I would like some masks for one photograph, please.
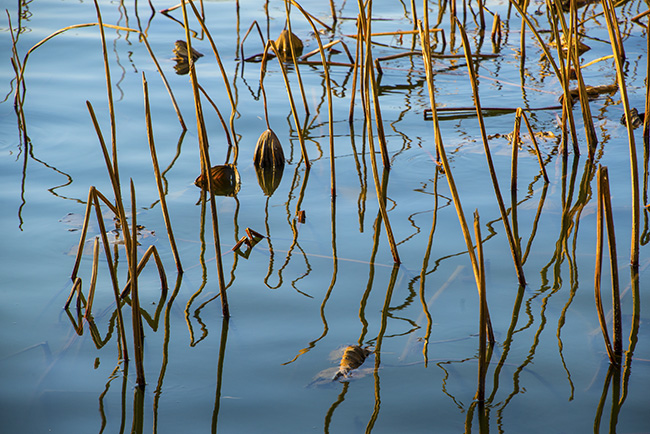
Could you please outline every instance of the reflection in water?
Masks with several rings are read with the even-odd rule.
[[[557,383],[551,383],[536,375],[529,367],[543,359],[541,352],[549,349],[541,345],[546,322],[557,320],[557,327],[551,327],[557,341],[551,336],[551,347],[558,343],[551,353],[560,356],[560,362],[565,374],[560,373],[560,386],[564,385],[564,374],[569,387],[568,400],[574,400],[574,388],[580,390],[580,385],[571,370],[577,369],[572,365],[570,332],[568,329],[569,311],[576,308],[575,304],[578,296],[580,251],[578,237],[579,224],[588,221],[595,165],[604,156],[604,147],[600,149],[595,161],[587,161],[580,172],[579,158],[576,155],[572,161],[568,161],[567,153],[562,161],[556,158],[561,150],[556,145],[548,152],[545,164],[552,161],[561,162],[562,178],[559,181],[561,183],[561,219],[554,221],[559,227],[558,237],[549,241],[553,244],[549,252],[538,246],[549,242],[548,230],[540,221],[543,210],[552,209],[558,196],[553,190],[556,185],[549,188],[545,185],[539,188],[539,175],[528,183],[528,194],[521,200],[514,195],[510,209],[501,217],[495,218],[487,224],[488,237],[484,241],[501,242],[495,223],[501,219],[505,225],[509,212],[518,248],[526,241],[522,262],[533,269],[539,263],[539,256],[549,254],[551,258],[543,259],[539,287],[520,287],[508,296],[515,298],[507,332],[501,344],[502,351],[497,361],[494,361],[493,385],[485,404],[467,401],[468,397],[463,391],[458,393],[448,390],[448,381],[451,378],[459,383],[468,382],[463,370],[456,367],[474,366],[476,357],[447,358],[438,365],[444,372],[442,392],[448,395],[461,413],[465,413],[465,429],[471,432],[475,414],[478,419],[478,432],[488,432],[491,411],[496,408],[499,432],[504,430],[505,409],[518,396],[520,398],[526,388],[530,391],[534,386],[524,380],[524,372],[539,381],[540,388],[556,387]],[[348,177],[343,173],[338,175],[343,182],[339,185],[352,186],[356,190],[356,179],[352,179],[357,175],[359,192],[355,191],[356,209],[350,213],[342,193],[338,205],[341,213],[346,212],[339,217],[345,219],[356,211],[358,218],[358,233],[363,235],[365,253],[366,256],[370,247],[366,288],[358,300],[351,296],[354,303],[359,302],[358,318],[360,322],[359,346],[374,344],[377,351],[374,362],[374,404],[365,431],[379,430],[379,417],[383,397],[384,407],[389,399],[396,399],[387,393],[387,375],[394,375],[395,371],[388,372],[389,351],[381,355],[382,344],[385,349],[393,339],[407,335],[409,340],[416,340],[416,329],[426,327],[423,333],[422,359],[426,368],[429,363],[429,352],[433,318],[430,309],[445,290],[447,295],[451,287],[465,285],[466,282],[459,278],[466,268],[454,264],[457,268],[449,269],[450,275],[446,282],[434,282],[439,288],[434,294],[425,295],[427,283],[430,288],[436,277],[427,275],[440,271],[440,265],[445,265],[446,260],[467,255],[467,251],[450,253],[436,251],[445,241],[444,234],[441,234],[438,219],[443,217],[440,212],[452,202],[449,199],[439,208],[439,196],[437,190],[438,177],[441,175],[436,167],[435,178],[431,179],[431,174],[421,176],[418,189],[411,189],[404,196],[396,194],[387,199],[388,172],[384,172],[380,188],[376,188],[380,206],[386,207],[389,200],[390,209],[383,212],[380,210],[374,222],[372,238],[364,234],[367,194],[367,158],[375,158],[374,150],[366,151],[366,140],[372,141],[374,136],[368,137],[368,124],[361,134],[361,149],[357,150],[353,124],[350,124],[351,155],[341,150],[335,157],[340,159],[341,167],[346,167],[351,173],[356,169],[356,173]],[[313,205],[315,197],[305,197],[310,172],[309,169],[300,167],[308,162],[298,160],[292,145],[290,157],[296,161],[290,188],[277,190],[281,186],[282,169],[268,172],[256,171],[257,180],[265,196],[265,229],[269,249],[268,273],[263,279],[269,289],[281,288],[291,280],[285,276],[292,276],[291,286],[303,295],[312,296],[302,290],[311,283],[308,278],[313,270],[308,257],[315,255],[307,252],[301,247],[307,243],[304,239],[299,239],[299,231],[302,229],[296,215],[303,210],[303,203],[307,203],[306,208]],[[377,86],[383,102],[392,110],[390,124],[394,134],[387,138],[391,147],[390,159],[395,169],[408,170],[411,156],[419,156],[425,152],[412,145],[415,140],[413,132],[413,117],[411,112],[419,110],[423,96],[422,85],[424,83],[417,56],[409,59],[409,68],[394,69],[393,77],[388,74],[384,78],[384,84]],[[594,421],[595,432],[600,426],[607,423],[602,421],[607,406],[607,399],[611,399],[610,432],[619,425],[619,413],[633,383],[631,380],[633,354],[637,343],[640,318],[639,269],[631,268],[631,288],[633,310],[629,346],[621,372],[610,367],[604,379],[603,392]],[[388,223],[384,217],[386,212],[391,212],[391,219],[404,226],[408,220],[414,229],[399,241],[400,251],[404,249],[405,267],[401,277],[409,279],[407,294],[400,294],[400,298],[394,304],[392,299],[400,268],[393,266],[389,282],[375,278],[376,267],[380,265],[376,263],[382,225]],[[208,297],[203,291],[208,281],[205,256],[205,230],[206,199],[201,200],[199,246],[196,248],[202,270],[196,273],[197,285],[192,290],[183,313],[189,330],[190,347],[194,347],[208,336],[210,323],[201,316],[206,317],[206,310],[202,310],[220,295],[214,295],[214,291]],[[161,356],[161,367],[153,399],[153,432],[163,431],[161,399],[164,394],[163,385],[171,355],[170,355],[171,311],[173,303],[179,293],[182,279],[179,276],[170,299],[166,302],[167,293],[161,293],[155,310],[149,313],[143,306],[139,312],[152,330],[156,332],[163,317],[163,347]],[[27,202],[27,172],[30,159],[65,177],[65,183],[48,190],[58,197],[84,203],[82,199],[68,198],[59,194],[62,188],[72,184],[73,177],[35,157],[34,145],[28,136],[23,110],[24,84],[14,80],[12,83],[16,83],[17,118],[20,140],[18,157],[22,166],[21,202],[18,207],[19,229],[23,229],[23,213]],[[114,379],[122,376],[121,406],[121,426],[119,432],[125,432],[128,418],[132,410],[132,432],[142,432],[144,429],[144,401],[146,401],[141,391],[136,390],[129,406],[128,366],[120,363],[113,370],[106,381],[104,391],[99,395],[99,411],[101,420],[101,433],[107,425],[107,415],[104,402]],[[322,346],[326,335],[335,335],[332,314],[326,313],[326,305],[332,312],[336,303],[333,290],[337,283],[344,280],[343,275],[339,275],[339,261],[348,260],[337,256],[337,203],[331,205],[331,223],[332,275],[331,280],[320,305],[320,321],[323,323],[323,333],[310,342],[286,366],[313,348],[320,340]],[[130,298],[121,299],[117,304],[95,312],[96,319],[90,314],[87,315],[88,332],[96,348],[100,349],[110,342],[118,321],[118,315],[123,304],[131,304]],[[326,136],[318,131],[325,130],[325,122],[320,115],[326,103],[325,82],[315,79],[316,85],[313,85],[316,115],[310,119],[307,115],[302,126],[307,142],[317,149],[318,158],[311,160],[312,163],[325,162],[319,140]],[[227,319],[222,320],[214,409],[212,410],[212,432],[217,432],[218,421],[224,428],[227,413],[221,407],[223,371],[229,323]],[[425,248],[425,231],[420,232],[420,215],[429,211],[410,210],[403,212],[405,204],[411,199],[408,195],[415,191],[417,194],[432,194],[425,191],[431,181],[433,182],[434,208],[430,232]],[[530,93],[531,84],[541,89],[549,84],[542,73],[538,78],[536,65],[527,58],[525,64],[523,51],[515,56],[522,62],[518,78],[521,84],[521,98],[525,105],[534,103]],[[465,117],[448,117],[443,120],[445,136],[453,128],[453,133],[468,141],[477,133],[466,127],[469,122],[463,122]],[[369,321],[367,317],[374,309],[370,295],[375,283],[388,284],[379,321]],[[334,96],[344,98],[348,92],[350,74],[353,74],[352,87],[355,88],[357,76],[351,68],[326,83],[333,87]],[[79,307],[75,313],[72,309],[65,310],[75,332],[80,336],[84,333],[82,309],[86,308],[89,313],[91,301],[87,301],[81,292],[78,298]],[[342,405],[354,386],[344,381],[340,392],[325,414],[324,428],[327,433],[331,428],[334,412]],[[255,193],[245,191],[248,196],[233,199],[235,204],[233,230],[234,240],[239,240],[239,213],[241,200],[242,218],[247,218],[247,201],[254,193],[257,201],[261,196],[256,188]],[[120,63],[118,38],[130,44],[129,35],[124,36],[119,31],[113,41],[114,56],[117,58],[118,66],[123,70],[119,81],[115,85],[121,93],[121,87],[128,81],[125,69]],[[226,288],[234,286],[238,266],[241,268],[251,264],[240,260],[238,252],[233,252],[233,264]],[[239,191],[239,176],[236,167],[232,166],[237,182],[227,182],[225,190],[217,188],[213,193],[233,196]],[[529,238],[520,242],[519,237],[524,232],[526,218],[530,217],[524,205],[527,200],[531,210],[537,205]],[[500,79],[501,67],[513,61],[504,53],[495,62],[500,62],[497,70],[480,59],[482,69],[492,68],[490,72]],[[179,158],[184,134],[182,133],[176,149],[176,154],[162,176],[166,194],[168,187],[165,175]],[[340,231],[339,237],[347,240],[339,240],[341,252],[351,247],[346,237],[355,231],[346,223],[344,231]],[[456,161],[454,163],[464,169],[466,155],[457,152],[468,146],[466,143],[454,144]],[[275,237],[276,247],[284,242],[290,229],[292,239],[287,251],[273,250],[271,230]],[[642,192],[647,203],[648,147],[644,148],[644,192]],[[274,276],[275,255],[284,256],[284,261],[277,271],[277,285],[271,285],[269,281],[272,275]],[[467,65],[454,61],[450,67],[438,69],[439,74],[454,72],[458,77],[458,69]],[[516,349],[531,346],[523,362],[509,360],[515,357]],[[115,260],[110,259],[109,265],[113,270],[118,270],[119,262],[124,262],[123,256],[119,259],[117,246],[113,246]],[[648,244],[648,209],[644,213],[644,229],[641,243]],[[409,324],[405,332],[396,332],[389,328],[389,317],[401,326]],[[277,201],[279,192],[288,190],[286,198],[279,198],[281,206],[273,208],[270,199],[273,194]],[[127,11],[122,1],[116,6],[121,20],[128,20]],[[367,336],[373,325],[379,324],[381,326],[376,338],[369,340]],[[445,33],[434,33],[433,37],[441,36],[441,41],[435,40],[438,46],[442,44],[442,52],[446,50]],[[294,145],[296,134],[301,134],[289,124],[283,127],[295,139],[289,142]],[[477,34],[474,41],[478,52],[484,42],[484,34]],[[307,216],[319,218],[318,212],[324,208],[309,208]],[[266,10],[267,27],[265,28],[268,35],[272,26],[268,6]],[[286,211],[286,226],[284,226],[284,216],[278,221],[274,210]],[[439,22],[442,22],[447,1],[440,4]],[[28,13],[28,2],[21,2],[21,17]],[[239,48],[239,9],[237,8],[237,41],[235,51]],[[379,368],[383,366],[384,390],[381,390]],[[505,399],[498,400],[498,388],[505,389]],[[536,124],[547,122],[540,115],[540,119],[531,118]],[[316,165],[314,175],[320,181],[320,168]],[[24,28],[19,19],[19,29],[15,37],[16,40]],[[496,123],[504,121],[495,115],[489,119]],[[259,89],[250,100],[259,102]],[[600,119],[605,123],[607,112],[603,109]],[[235,84],[238,73],[234,74],[233,86],[236,94],[237,86]],[[455,32],[451,31],[452,47],[455,45]],[[506,374],[507,367],[514,366],[514,372]],[[414,35],[411,50],[417,49]],[[370,106],[368,102],[364,107],[369,116]],[[539,195],[537,204],[533,204],[533,197]],[[341,124],[336,125],[338,131],[346,126]],[[199,323],[200,332],[194,330],[194,326]],[[614,105],[616,102],[611,98],[607,104]],[[508,29],[510,24],[504,21],[504,29]],[[403,357],[397,359],[401,363],[407,351],[405,348]],[[236,144],[241,137],[233,135]],[[136,17],[141,28],[136,4]],[[242,63],[242,79],[246,86]],[[295,262],[296,251],[301,257]],[[567,150],[566,136],[563,151]],[[545,236],[537,235],[538,229]],[[427,171],[436,166],[427,166]],[[266,264],[255,264],[255,268]],[[420,274],[414,276],[413,269]],[[122,94],[126,101],[128,94]],[[467,22],[467,17],[463,17],[463,22]],[[373,173],[378,181],[378,173]],[[420,305],[415,300],[419,296]],[[314,317],[313,320],[319,322],[319,318]],[[495,85],[503,86],[502,81]],[[123,345],[117,342],[118,349]],[[154,13],[149,20],[150,25]],[[634,68],[639,66],[633,62]],[[150,208],[157,204],[153,202]],[[297,363],[292,368],[301,365]],[[351,408],[353,403],[347,403]],[[509,32],[505,32],[506,39]],[[20,67],[17,57],[16,63]]]
[[[225,355],[229,324],[229,317],[223,317],[222,322],[222,330],[218,357],[215,399],[214,408],[212,416],[212,433],[216,434],[217,430],[217,424],[221,398],[221,390],[223,379],[223,370]]]

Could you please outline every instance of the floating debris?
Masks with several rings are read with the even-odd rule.
[[[178,75],[184,75],[188,74],[189,70],[189,56],[188,49],[186,41],[182,40],[177,40],[174,47],[173,52],[176,56],[171,60],[175,60],[177,62],[174,68]],[[195,61],[204,55],[192,48],[191,53],[192,60]]]
[[[210,169],[210,192],[215,195],[220,196],[235,196],[239,191],[241,186],[239,173],[236,167],[230,163],[226,165],[219,165],[215,166]],[[195,181],[195,185],[201,188],[205,188],[205,180],[202,173]]]
[[[633,129],[635,129],[643,125],[643,124],[645,117],[645,113],[643,113],[639,114],[637,109],[633,107],[630,111],[631,123]],[[626,117],[625,112],[620,119],[620,123],[625,126],[626,124]]]
[[[174,47],[173,52],[176,56],[171,60],[183,60],[187,62],[189,57],[188,51],[188,47],[186,41],[182,40],[177,40]],[[192,60],[195,61],[204,55],[193,48],[191,50]]]
[[[297,214],[296,219],[299,223],[304,224],[306,220],[306,214],[305,210],[299,210]]]
[[[587,94],[589,98],[595,98],[603,94],[611,94],[615,93],[618,89],[618,85],[612,84],[613,85],[590,86],[586,86]],[[569,91],[572,100],[575,100],[579,98],[579,92],[578,88],[574,88]],[[562,103],[564,95],[562,95],[558,99]]]
[[[345,348],[340,364],[339,369],[333,377],[332,381],[335,381],[342,377],[348,378],[351,371],[360,367],[371,353],[371,351],[367,348],[363,348],[357,345],[349,346]]]
[[[579,54],[583,54],[584,52],[588,51],[592,48],[591,47],[585,44],[580,41],[578,41],[578,50]],[[563,35],[561,38],[561,43],[562,51],[566,53],[568,50],[567,44]],[[555,40],[548,43],[549,47],[555,47],[558,45],[557,44]]]

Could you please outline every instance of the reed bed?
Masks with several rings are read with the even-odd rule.
[[[342,362],[334,380],[346,377],[374,353],[375,404],[366,430],[371,431],[378,419],[380,403],[379,372],[395,288],[402,261],[397,246],[401,244],[393,231],[388,205],[389,176],[393,160],[401,156],[392,145],[382,112],[380,82],[386,63],[408,58],[423,73],[429,106],[423,113],[432,123],[431,135],[422,141],[431,151],[434,196],[431,228],[420,271],[419,296],[426,325],[423,354],[425,368],[434,318],[428,307],[425,282],[436,230],[440,228],[438,177],[445,177],[478,291],[478,374],[475,401],[468,408],[466,426],[470,429],[476,407],[481,431],[487,430],[489,404],[494,403],[499,377],[514,336],[527,282],[523,267],[531,250],[550,183],[561,182],[561,232],[552,261],[541,271],[545,278],[550,266],[559,267],[564,257],[570,262],[571,290],[577,289],[576,244],[578,221],[591,196],[591,184],[595,174],[597,190],[596,261],[594,276],[595,307],[610,364],[618,370],[625,365],[626,374],[608,373],[605,385],[627,383],[636,333],[633,323],[627,361],[623,362],[622,319],[613,207],[607,166],[595,168],[600,157],[591,99],[594,91],[585,81],[581,56],[583,34],[577,2],[571,1],[567,12],[560,3],[547,0],[545,7],[550,30],[543,33],[527,2],[509,1],[521,19],[519,55],[523,77],[530,31],[543,52],[543,60],[561,87],[561,106],[537,107],[482,107],[477,69],[481,62],[500,57],[499,51],[514,21],[491,12],[483,0],[477,2],[471,25],[455,0],[441,3],[437,24],[430,26],[428,2],[424,1],[420,20],[414,0],[411,5],[414,30],[373,33],[373,1],[358,2],[357,34],[343,35],[355,40],[354,57],[343,39],[336,39],[340,22],[334,1],[329,2],[332,26],[325,24],[295,0],[283,0],[287,27],[276,41],[265,39],[258,23],[253,22],[236,49],[242,69],[247,61],[259,60],[259,88],[267,130],[261,134],[252,162],[265,197],[265,236],[247,227],[241,238],[237,218],[240,202],[234,189],[234,247],[222,253],[217,199],[211,180],[227,168],[237,174],[241,142],[234,123],[239,115],[235,84],[236,72],[230,77],[213,38],[202,3],[200,11],[192,1],[185,1],[163,13],[181,9],[186,48],[190,54],[199,34],[191,30],[187,3],[213,51],[230,107],[229,122],[223,118],[214,99],[202,85],[193,56],[188,56],[189,89],[192,95],[200,162],[201,216],[204,220],[209,200],[218,294],[195,310],[196,316],[213,298],[221,298],[222,326],[212,427],[216,432],[230,314],[226,291],[235,281],[237,258],[233,263],[230,283],[226,283],[223,256],[230,252],[246,259],[264,237],[268,242],[268,272],[262,281],[271,289],[286,286],[282,274],[296,251],[300,251],[310,273],[309,255],[300,245],[300,226],[311,220],[312,211],[303,209],[311,166],[323,164],[318,153],[324,155],[309,122],[312,109],[327,128],[329,169],[332,275],[319,308],[324,331],[284,365],[290,364],[315,347],[330,331],[325,308],[339,280],[339,261],[344,260],[337,247],[337,182],[336,159],[350,150],[335,149],[335,79],[332,68],[347,67],[352,78],[348,119],[353,153],[361,185],[358,202],[360,219],[365,210],[366,188],[361,168],[369,157],[377,202],[368,288],[361,298],[360,319],[364,327],[357,345],[347,347],[348,358],[358,355],[354,368]],[[79,334],[84,320],[94,329],[92,311],[98,289],[100,242],[104,251],[114,296],[118,351],[126,367],[129,351],[122,307],[130,303],[133,346],[129,349],[135,363],[134,430],[142,431],[145,379],[144,315],[139,292],[138,277],[151,258],[157,265],[163,297],[169,288],[162,258],[154,245],[140,255],[138,251],[137,200],[134,180],[129,183],[130,199],[125,206],[118,162],[117,123],[105,29],[115,29],[137,34],[142,40],[170,96],[183,130],[187,129],[169,85],[143,31],[104,23],[97,0],[93,1],[98,22],[65,27],[40,41],[20,60],[13,31],[12,64],[16,78],[15,103],[19,124],[27,140],[26,119],[24,113],[26,63],[34,50],[64,32],[85,27],[98,27],[101,42],[110,129],[110,148],[106,141],[91,101],[85,102],[96,132],[112,190],[112,200],[90,185],[71,278],[72,286],[64,307]],[[461,204],[462,188],[457,185],[443,137],[440,113],[474,111],[481,143],[499,214],[491,223],[482,226],[478,209],[474,212],[473,236]],[[486,392],[487,372],[496,339],[487,302],[486,251],[495,220],[501,220],[512,258],[517,286],[511,323],[503,344],[503,354],[495,368],[492,394]],[[632,109],[626,86],[623,39],[612,0],[601,0],[628,134],[632,206],[630,265],[637,294],[642,211]],[[521,180],[528,175],[520,170],[521,128],[522,119],[529,135],[543,187],[527,246],[522,252],[518,190]],[[282,75],[301,158],[298,164],[287,163],[279,136],[271,128],[270,107],[277,103],[266,96],[265,81],[269,67],[277,67]],[[279,282],[274,286],[268,282],[274,272],[274,251],[269,217],[271,198],[279,184],[286,164],[293,170],[293,181],[285,205],[292,237],[284,264],[277,271]],[[510,204],[508,208],[502,196],[485,120],[489,112],[514,114],[514,127],[509,143],[511,147]],[[365,308],[372,286],[382,224],[393,259],[373,351],[367,346]],[[165,316],[179,289],[184,271],[173,230],[157,154],[147,78],[142,74],[145,127],[157,191],[171,253],[177,269],[177,284]],[[561,110],[562,180],[552,182],[545,167],[551,157],[538,146],[532,112]],[[466,68],[473,101],[470,106],[438,107],[435,61],[454,61],[454,71]],[[116,217],[116,229],[124,243],[128,272],[125,286],[119,291],[117,257],[111,250],[101,206],[108,208]],[[299,58],[290,15],[292,7],[299,11],[318,48]],[[210,145],[202,100],[208,100],[220,119],[228,145],[226,149]],[[602,266],[606,237],[610,264],[612,300],[612,341],[602,299]],[[309,107],[303,80],[307,64],[323,73],[321,105]],[[91,222],[96,222],[100,234],[93,239],[89,290],[86,298],[79,273]],[[412,48],[393,55],[376,56],[379,38],[413,36]],[[367,156],[354,146],[354,113],[357,97],[363,111],[364,145],[368,146]],[[255,28],[263,44],[263,53],[245,58],[244,41]],[[203,335],[195,341],[189,311],[208,281],[207,277],[186,305],[185,314],[193,346],[208,335],[202,322]],[[579,149],[578,129],[584,129],[588,155],[582,178],[577,181]],[[463,53],[433,53],[434,39],[440,36],[445,51],[447,35],[453,48],[458,32]],[[486,26],[486,13],[494,15],[491,31],[492,55],[480,52]],[[301,124],[289,77],[295,72],[306,117]],[[650,103],[650,84],[646,84],[643,133],[647,150]],[[348,63],[332,61],[331,51],[334,46],[343,47]],[[218,152],[226,153],[224,166],[212,166],[212,156]],[[582,123],[573,117],[574,100],[579,101]],[[573,168],[569,175],[567,157],[569,145],[574,153]],[[308,145],[318,147],[317,158],[308,158]],[[481,43],[469,42],[468,23]],[[440,28],[448,6],[449,31]],[[76,296],[77,319],[68,311]],[[575,71],[576,90],[570,89],[571,71]],[[199,261],[206,276],[206,263],[202,250]],[[383,172],[380,181],[377,154],[381,157]],[[519,366],[513,381],[527,365],[528,360]],[[296,287],[297,279],[291,283],[299,294],[310,296]],[[321,62],[306,61],[318,53]],[[485,239],[481,233],[484,226],[491,232]],[[162,389],[163,365],[157,390]],[[203,220],[200,234],[205,249]],[[603,411],[600,405],[597,417],[598,424]],[[551,44],[541,35],[550,33]],[[288,210],[295,198],[295,212]],[[556,281],[551,294],[562,285]],[[644,173],[647,181],[647,151]],[[326,104],[327,117],[320,113]],[[556,55],[548,48],[554,43]],[[562,312],[561,322],[570,302]]]

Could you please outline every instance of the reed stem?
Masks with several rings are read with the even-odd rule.
[[[126,237],[131,236],[131,250],[127,251],[127,255],[129,268],[129,273],[131,280],[131,295],[132,324],[134,340],[134,347],[136,370],[137,377],[136,382],[138,389],[144,389],[146,385],[143,361],[143,354],[144,350],[143,339],[144,337],[139,298],[137,276],[137,217],[135,187],[132,179],[130,180],[131,200],[131,232],[126,224],[122,227]]]
[[[623,60],[624,62],[624,55],[618,30],[618,22],[614,8],[611,0],[602,0],[603,7],[617,72],[617,81],[625,114],[626,124],[628,135],[632,194],[632,226],[631,243],[630,264],[637,268],[639,264],[640,230],[640,204],[639,181],[637,155],[631,116],[630,112],[631,108],[626,87]],[[646,119],[650,114],[646,113]]]
[[[478,81],[473,65],[469,43],[464,27],[457,18],[456,20],[461,36],[467,63],[469,77],[473,93],[484,149],[493,186],[497,200],[501,216],[513,259],[518,280],[520,285],[526,284],[523,268],[521,264],[521,253],[512,231],[507,214],[499,186],[495,168],[493,163],[482,113],[477,83]]]
[[[150,104],[149,99],[148,86],[144,72],[143,70],[142,75],[145,109],[145,115],[147,135],[155,178],[160,200],[161,208],[171,247],[178,273],[182,274],[183,270],[175,240],[166,202],[166,197],[163,185],[158,162],[153,133],[153,128],[151,120]]]
[[[209,179],[210,165],[207,134],[205,128],[203,113],[201,105],[195,66],[191,55],[188,58],[191,84],[193,92],[195,112],[196,116],[198,139],[201,156],[201,160],[202,174],[205,179]],[[229,308],[226,293],[225,279],[224,277],[219,232],[218,218],[216,204],[216,200],[214,194],[209,194],[213,228],[213,235],[217,273],[222,306],[222,313],[224,317],[230,317]],[[182,1],[182,7],[186,41],[189,53],[191,51],[191,40],[185,1]],[[209,192],[209,182],[206,182],[203,188],[203,192]],[[202,198],[206,198],[203,193]]]

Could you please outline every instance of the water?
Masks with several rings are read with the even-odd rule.
[[[380,99],[392,168],[388,181],[387,206],[402,265],[394,268],[376,197],[361,107],[357,103],[353,128],[347,122],[352,84],[352,69],[332,66],[337,197],[331,202],[327,102],[321,66],[300,66],[310,110],[306,143],[312,167],[307,176],[278,63],[270,62],[265,80],[271,126],[280,139],[288,159],[279,188],[267,199],[258,184],[252,162],[254,144],[266,127],[259,85],[259,64],[236,62],[238,44],[254,19],[274,38],[284,26],[284,5],[270,3],[268,23],[261,4],[243,1],[238,15],[234,2],[205,2],[206,17],[237,99],[241,188],[236,198],[218,197],[220,233],[224,253],[250,228],[270,237],[255,245],[247,258],[226,252],[223,257],[232,319],[222,320],[209,214],[205,230],[194,180],[200,171],[192,94],[188,77],[173,74],[172,47],[184,35],[182,26],[147,6],[101,1],[104,22],[132,28],[142,26],[175,95],[189,131],[184,134],[150,56],[136,34],[106,30],[115,105],[120,174],[125,192],[131,177],[137,190],[138,224],[145,226],[139,256],[152,244],[160,251],[170,289],[162,294],[156,267],[149,263],[138,281],[145,321],[145,394],[135,392],[135,364],[120,362],[114,324],[115,307],[106,260],[101,256],[93,314],[97,336],[85,322],[80,336],[63,307],[71,287],[70,276],[89,187],[93,185],[112,199],[109,177],[85,102],[91,101],[107,142],[111,140],[99,33],[96,27],[70,30],[37,48],[27,61],[25,116],[29,142],[22,141],[13,106],[13,71],[8,63],[0,71],[4,101],[0,105],[2,264],[0,323],[0,413],[4,432],[204,432],[217,429],[224,432],[459,432],[482,429],[473,401],[477,382],[478,298],[471,266],[445,178],[435,172],[432,126],[422,115],[429,104],[421,56],[382,62]],[[564,432],[607,431],[614,412],[617,432],[648,432],[646,390],[650,384],[647,317],[647,209],[643,211],[640,268],[640,318],[631,365],[622,378],[607,379],[608,362],[592,296],[596,225],[595,175],[587,162],[583,126],[577,105],[575,111],[583,157],[561,161],[557,138],[538,140],[551,183],[545,188],[528,139],[519,155],[517,219],[528,286],[519,289],[486,165],[476,116],[441,113],[442,134],[466,216],[479,209],[486,258],[488,302],[497,342],[487,376],[487,428],[501,432]],[[591,105],[599,141],[596,161],[609,167],[623,301],[624,350],[634,317],[628,266],[631,218],[628,145],[619,94],[599,96]],[[499,57],[478,63],[483,107],[553,107],[561,90],[528,31],[524,77],[519,73],[519,19],[513,15]],[[97,21],[92,3],[42,1],[28,4],[17,46],[21,57],[37,42],[64,26]],[[172,222],[185,273],[178,279],[158,200],[145,130],[141,73],[149,82],[154,134]],[[437,104],[450,107],[471,106],[471,89],[463,59],[436,59]],[[643,111],[647,35],[638,24],[624,24],[630,104]],[[318,381],[318,373],[339,366],[332,353],[358,343],[378,349],[346,383]],[[206,38],[192,42],[205,56],[196,63],[200,82],[227,118],[228,98]],[[408,5],[375,2],[373,32],[412,29]],[[510,204],[510,144],[498,136],[489,142],[507,208]],[[204,104],[213,165],[226,159],[226,141],[214,109]],[[611,54],[605,24],[589,26],[585,62]],[[587,85],[612,84],[616,78],[611,59],[584,69]],[[533,129],[560,135],[555,109],[529,113]],[[410,49],[411,36],[387,37],[372,52],[376,58]],[[489,136],[513,131],[513,114],[485,116]],[[310,27],[293,11],[291,24],[309,52],[317,46]],[[307,1],[303,7],[329,24],[329,6]],[[90,281],[92,255],[85,255],[80,270],[85,295]],[[123,248],[117,248],[119,284],[126,282],[127,268]],[[641,2],[630,2],[616,12],[628,18],[643,10]],[[7,60],[11,55],[11,37],[4,23],[0,46]],[[245,44],[246,56],[262,50],[257,35],[251,33]],[[353,21],[340,19],[336,37],[356,32]],[[437,191],[438,204],[430,258],[425,262]],[[357,16],[356,4],[337,5],[343,18]],[[609,301],[609,273],[606,261],[603,282],[606,311]],[[481,43],[469,14],[467,26],[473,44]],[[123,307],[131,355],[130,306]],[[497,1],[487,7],[506,16],[507,5]],[[563,222],[563,199],[570,197],[570,218]],[[643,156],[641,130],[635,134],[640,162]],[[293,221],[299,208],[307,213],[304,225]],[[621,407],[612,409],[612,393],[624,397]],[[462,54],[458,40],[444,52]],[[492,53],[488,34],[479,52]],[[91,224],[89,241],[99,233],[95,219]],[[15,5],[10,11],[14,27],[18,26]],[[345,54],[335,54],[331,60],[347,62]],[[343,38],[354,54],[354,39]],[[440,27],[450,31],[447,14]],[[294,95],[300,95],[291,72]],[[620,380],[623,389],[608,390]],[[299,117],[306,120],[298,97]],[[169,14],[181,20],[180,9]]]

